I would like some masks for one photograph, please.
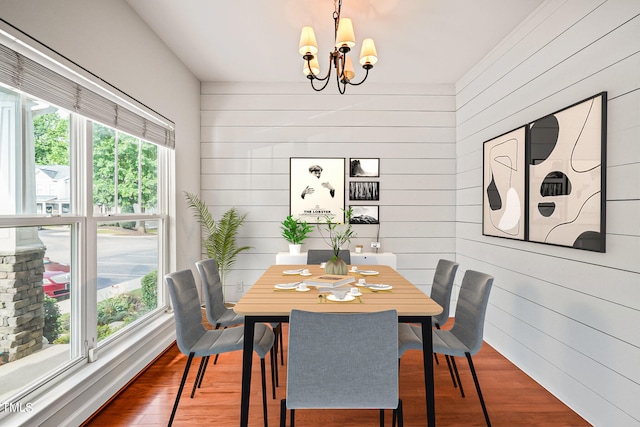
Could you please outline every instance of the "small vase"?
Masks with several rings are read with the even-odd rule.
[[[348,271],[348,266],[345,261],[339,258],[335,258],[330,260],[326,263],[325,270],[326,274],[347,275]]]
[[[292,255],[299,255],[301,252],[301,244],[289,244],[289,253]]]

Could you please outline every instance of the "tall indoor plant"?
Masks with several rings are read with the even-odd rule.
[[[351,206],[348,210],[343,210],[345,215],[345,224],[333,222],[329,216],[325,216],[327,238],[323,233],[320,225],[318,228],[324,240],[331,246],[333,254],[331,259],[326,263],[325,271],[330,274],[346,275],[348,271],[348,265],[339,257],[339,253],[343,245],[350,242],[352,238],[357,236],[352,229],[350,221],[353,213]]]
[[[300,252],[301,245],[311,231],[313,231],[313,227],[306,222],[299,219],[294,219],[290,214],[281,223],[281,231],[282,237],[289,242],[289,246],[290,254],[299,254]]]
[[[251,248],[250,246],[244,246],[238,247],[236,244],[236,238],[239,230],[246,218],[247,214],[239,214],[236,208],[232,208],[225,212],[219,221],[215,221],[211,213],[204,202],[195,195],[185,191],[188,206],[192,211],[202,226],[203,232],[203,244],[208,257],[215,259],[219,271],[221,282],[224,286],[227,274],[235,262],[237,256],[240,252],[245,251]]]

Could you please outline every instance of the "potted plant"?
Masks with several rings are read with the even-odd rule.
[[[326,263],[325,271],[329,274],[347,275],[348,267],[346,263],[339,257],[339,253],[343,245],[350,242],[352,238],[357,236],[352,230],[350,221],[353,213],[352,207],[346,210],[343,210],[345,214],[345,224],[332,222],[330,216],[325,216],[327,237],[323,236],[321,227],[318,228],[324,240],[331,246],[333,254],[332,258]]]
[[[196,217],[201,224],[204,232],[203,243],[207,256],[216,260],[222,285],[224,286],[226,275],[233,265],[238,254],[251,248],[250,246],[236,247],[236,238],[239,230],[246,218],[247,214],[240,215],[236,208],[232,208],[225,212],[219,221],[215,221],[206,204],[195,195],[185,192],[188,206],[194,213]]]
[[[282,237],[289,242],[289,248],[290,254],[300,254],[301,244],[307,238],[309,233],[313,231],[313,227],[306,222],[299,219],[294,219],[290,214],[281,223],[281,229]]]

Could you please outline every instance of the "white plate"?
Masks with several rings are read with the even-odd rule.
[[[378,271],[370,270],[359,270],[358,273],[365,276],[378,275],[379,273]]]
[[[379,284],[377,285],[371,285],[367,286],[373,291],[380,291],[391,290],[393,287],[391,285]]]
[[[302,276],[310,276],[313,274],[309,272],[310,273],[298,273]]]
[[[298,269],[299,270],[285,270],[284,269],[283,274],[290,275],[297,275],[302,273],[302,270]]]
[[[294,283],[290,284],[277,284],[273,286],[277,289],[286,290],[290,290],[297,289],[298,283]]]
[[[360,296],[363,294],[359,292],[359,293],[356,294],[352,293],[347,294],[355,297]]]
[[[303,289],[299,288],[296,288],[296,291],[302,292],[306,292],[310,290],[310,288],[308,287]]]
[[[330,294],[332,295],[328,295],[327,298],[329,301],[340,302],[345,302],[352,301],[356,298],[352,295],[347,294],[344,299],[341,300],[336,297],[337,296]]]

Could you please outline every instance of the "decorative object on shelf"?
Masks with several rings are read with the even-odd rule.
[[[320,69],[317,57],[318,48],[314,31],[312,27],[306,26],[302,28],[299,46],[299,51],[304,60],[303,72],[310,81],[312,88],[316,91],[321,91],[326,88],[331,77],[332,67],[336,69],[336,81],[340,95],[344,94],[348,85],[360,85],[367,79],[369,71],[378,60],[375,45],[373,39],[369,38],[363,40],[360,56],[360,63],[366,73],[363,79],[357,83],[352,82],[355,75],[351,58],[349,53],[356,44],[353,26],[350,18],[341,18],[341,10],[342,0],[334,0],[334,11],[333,15],[334,25],[334,49],[329,55],[329,69],[324,77],[318,77]],[[314,79],[325,83],[320,87],[314,86]]]
[[[346,275],[348,271],[348,266],[343,260],[339,258],[339,253],[343,245],[350,242],[356,235],[351,226],[351,218],[354,211],[350,208],[344,211],[345,223],[332,222],[331,217],[325,216],[327,237],[322,232],[322,227],[318,226],[321,235],[325,241],[331,246],[333,253],[332,258],[326,263],[325,272],[329,274]]]
[[[204,235],[203,240],[203,245],[208,257],[216,260],[217,266],[219,271],[221,282],[224,287],[226,277],[229,271],[235,262],[237,255],[241,252],[252,248],[248,246],[236,247],[236,238],[239,230],[246,218],[247,214],[240,215],[236,208],[232,208],[225,212],[220,220],[216,221],[204,202],[195,195],[187,192],[185,192],[188,207],[193,211],[195,216],[201,224]]]
[[[281,231],[282,237],[289,242],[289,250],[291,255],[300,254],[301,245],[311,231],[313,231],[313,226],[310,225],[305,221],[299,219],[295,219],[289,214],[281,224]]]

